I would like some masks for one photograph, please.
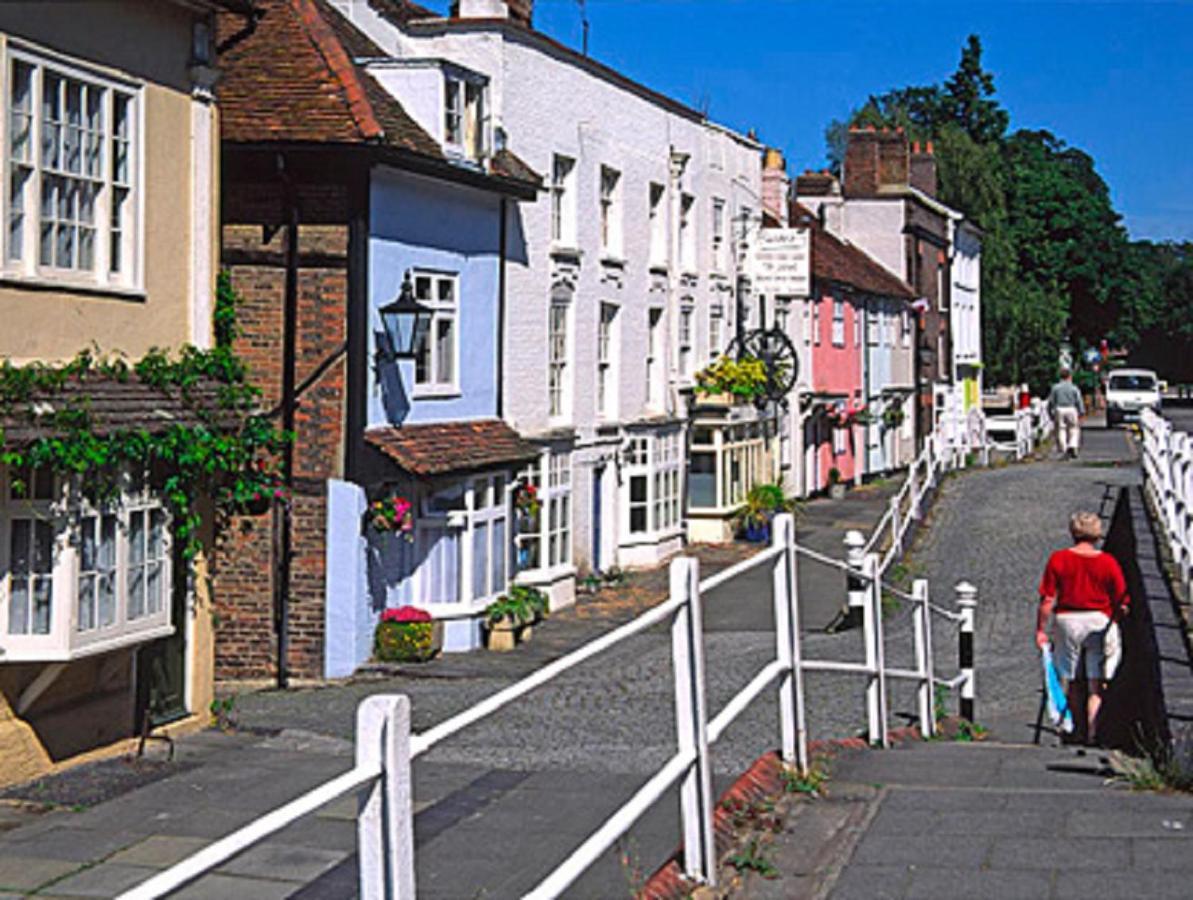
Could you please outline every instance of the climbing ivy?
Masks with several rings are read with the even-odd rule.
[[[155,348],[135,362],[86,349],[65,364],[55,366],[39,362],[18,366],[6,360],[0,366],[0,412],[6,420],[22,419],[46,433],[27,444],[10,445],[0,429],[0,461],[15,472],[44,467],[68,479],[92,502],[102,502],[118,495],[124,474],[144,477],[173,516],[175,532],[189,558],[200,549],[201,498],[213,499],[217,530],[223,528],[229,515],[265,508],[272,502],[289,502],[276,459],[290,438],[258,412],[260,391],[249,382],[247,368],[231,347],[237,333],[236,296],[226,272],[219,276],[214,317],[216,346],[208,351],[186,344],[175,354]],[[68,386],[116,382],[135,381],[181,400],[195,421],[152,432],[142,427],[119,428],[97,435],[87,390],[65,391]]]

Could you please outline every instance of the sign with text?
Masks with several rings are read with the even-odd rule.
[[[810,231],[806,229],[763,229],[759,231],[751,258],[750,273],[753,293],[769,296],[808,296],[810,292]]]

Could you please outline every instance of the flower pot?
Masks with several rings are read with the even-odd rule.
[[[844,499],[846,492],[846,484],[837,481],[836,483],[830,484],[828,489],[830,498],[837,500]]]
[[[761,543],[770,541],[770,526],[769,522],[754,522],[752,521],[747,523],[745,531],[745,539],[750,542]]]
[[[530,624],[519,622],[508,617],[504,617],[498,621],[486,623],[485,628],[486,648],[495,652],[508,652],[514,650],[518,644],[529,640],[534,630]]]

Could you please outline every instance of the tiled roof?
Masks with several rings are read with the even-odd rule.
[[[439,159],[444,157],[437,144],[373,78],[353,61],[354,54],[364,48],[364,38],[323,0],[257,0],[262,14],[256,30],[228,50],[222,58],[223,77],[218,89],[221,111],[221,136],[224,141],[250,143],[287,142],[386,145]],[[239,18],[222,16],[221,32],[236,33],[242,26]]]
[[[56,415],[68,409],[85,408],[93,435],[104,436],[118,431],[141,430],[151,433],[163,432],[175,425],[194,426],[215,421],[219,424],[233,425],[236,417],[234,412],[220,410],[218,402],[219,386],[213,382],[194,387],[188,393],[189,403],[176,390],[164,391],[145,383],[130,375],[126,382],[109,377],[95,376],[68,382],[59,390],[40,393],[0,414],[0,428],[3,432],[2,445],[12,447],[27,445],[40,438],[51,437],[63,431],[53,423]],[[215,415],[206,420],[195,408],[212,411]]]
[[[523,438],[507,424],[499,420],[478,420],[367,429],[364,439],[395,462],[403,470],[417,476],[426,476],[528,462],[539,457],[540,449]]]
[[[871,294],[912,300],[916,296],[912,288],[883,266],[860,249],[837,238],[820,225],[818,217],[802,204],[792,202],[790,209],[790,222],[793,227],[809,227],[812,235],[812,273],[815,278],[847,285]]]
[[[536,187],[541,187],[543,183],[542,177],[520,158],[507,149],[501,149],[494,154],[491,161],[491,174],[497,177],[532,185]]]

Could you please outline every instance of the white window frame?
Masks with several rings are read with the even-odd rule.
[[[558,153],[552,156],[550,193],[551,201],[551,234],[552,242],[556,247],[574,248],[577,243],[575,197],[576,162],[574,158]]]
[[[487,83],[482,77],[466,77],[457,70],[444,73],[444,98],[443,102],[444,118],[444,145],[450,156],[461,157],[477,162],[485,156],[487,147]]]
[[[695,273],[697,264],[696,259],[696,226],[695,217],[696,199],[694,195],[685,193],[680,196],[678,228],[681,270],[687,273]]]
[[[648,198],[650,241],[650,265],[655,266],[665,266],[667,258],[665,205],[666,190],[663,184],[651,182],[648,187]]]
[[[3,59],[3,147],[0,153],[5,162],[0,237],[0,273],[5,278],[60,286],[138,294],[143,292],[144,222],[144,108],[143,85],[85,63],[11,39]],[[66,136],[74,132],[78,141],[79,169],[73,172],[66,163],[50,169],[42,152],[46,129],[43,100],[47,76],[59,79],[64,98],[70,83],[88,92],[95,91],[100,95],[98,130],[87,130],[85,110],[81,110],[77,126],[71,126],[64,106],[60,106],[60,164],[67,151]],[[52,263],[41,262],[42,191],[54,177],[69,190],[71,211],[64,221],[73,223],[72,257],[78,258],[81,227],[92,231],[90,268],[57,265],[58,237],[54,238]],[[27,152],[19,162],[26,172],[19,202],[14,204],[14,143],[12,97],[15,66],[19,64],[30,68]],[[126,101],[126,134],[121,141],[127,166],[123,182],[116,180],[114,170],[116,95]],[[90,223],[84,221],[78,201],[78,185],[89,184],[93,193]],[[93,175],[86,174],[87,137],[98,142]],[[123,193],[121,227],[113,227],[117,192]],[[111,269],[115,247],[121,263],[118,272]],[[12,227],[19,221],[19,257]],[[56,212],[65,209],[59,201]]]
[[[678,531],[682,526],[682,436],[678,430],[660,434],[637,434],[629,436],[623,453],[621,473],[624,545],[655,541]],[[642,498],[635,500],[632,495],[636,481],[644,487]],[[635,512],[641,513],[641,527],[635,528]]]
[[[547,348],[548,352],[548,416],[552,421],[561,422],[569,421],[572,414],[572,347],[571,338],[573,311],[570,293],[557,290],[552,293],[548,308]]]
[[[20,476],[8,467],[0,467],[0,644],[5,662],[62,662],[156,639],[173,633],[173,555],[170,518],[158,498],[143,490],[134,490],[125,478],[118,496],[101,508],[94,507],[61,479],[54,479],[49,494],[29,500],[14,493],[14,479]],[[11,553],[14,521],[40,522],[52,529],[51,567],[46,576],[50,581],[50,602],[45,631],[10,634],[13,578]],[[80,617],[80,579],[84,575],[82,545],[84,523],[103,513],[116,518],[112,576],[116,592],[113,620],[100,624],[96,619]],[[132,564],[130,558],[130,519],[137,514],[160,516],[162,530],[159,551],[152,561],[159,566],[158,603],[139,616],[131,616],[129,607]]]
[[[676,348],[677,370],[679,377],[683,379],[691,377],[694,371],[694,329],[695,307],[690,303],[682,303],[678,311],[677,320],[677,335]]]
[[[601,165],[599,170],[598,185],[598,203],[600,215],[600,244],[602,252],[606,257],[620,258],[623,252],[622,221],[622,176],[620,171],[608,166]]]
[[[711,203],[711,235],[712,269],[719,273],[726,271],[727,266],[725,248],[725,220],[726,204],[722,198],[714,197]]]
[[[719,303],[713,303],[709,305],[708,322],[708,357],[710,361],[717,359],[723,351],[724,331],[724,306]]]
[[[819,346],[821,342],[821,321],[820,310],[822,298],[817,297],[812,299],[811,304],[811,341],[815,346]]]
[[[662,344],[664,311],[662,307],[649,307],[647,311],[647,344],[645,362],[645,394],[647,407],[658,410],[663,408],[663,348]]]
[[[604,302],[599,305],[598,318],[597,353],[597,416],[606,420],[616,420],[618,413],[618,379],[620,340],[619,329],[619,307],[615,304]]]
[[[424,334],[424,343],[417,348],[413,371],[413,396],[417,398],[459,394],[460,352],[460,282],[458,273],[424,268],[410,270],[416,299],[432,311],[430,324]],[[446,378],[441,376],[442,359],[440,344],[436,337],[444,323],[451,325],[450,341],[451,369]],[[426,353],[425,377],[419,378],[419,357]],[[441,291],[445,286],[450,288],[451,300],[442,299]],[[421,289],[424,284],[429,285],[429,295],[422,295]]]
[[[840,295],[834,295],[832,299],[833,304],[832,321],[832,345],[835,347],[843,347],[846,345],[845,334],[846,325],[845,308],[845,301]]]
[[[516,530],[515,543],[519,550],[528,542],[537,545],[537,565],[522,567],[517,571],[517,580],[533,579],[537,574],[559,572],[572,566],[572,458],[569,450],[544,450],[538,460],[519,473],[519,479],[537,487],[540,506],[536,520],[529,520],[533,530],[524,532]]]

